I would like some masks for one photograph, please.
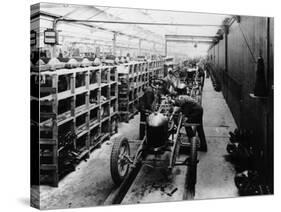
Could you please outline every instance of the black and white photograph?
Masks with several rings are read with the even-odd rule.
[[[190,11],[184,7],[184,11],[74,4],[66,3],[39,3],[30,5],[30,62],[30,91],[30,206],[40,209],[58,209],[118,205],[170,202],[269,195],[274,195],[274,129],[274,90],[274,17],[213,13]]]

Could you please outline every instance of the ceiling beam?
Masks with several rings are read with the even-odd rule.
[[[200,40],[202,41],[198,40],[186,40],[172,39],[167,39],[166,41],[167,43],[170,42],[186,43],[206,43],[210,44],[214,42],[213,41],[209,41],[205,40],[206,41]]]
[[[73,14],[79,10],[79,8],[76,8],[66,14],[62,16],[62,18],[66,18]]]
[[[159,23],[151,22],[141,22],[127,21],[103,20],[90,20],[68,19],[63,19],[62,17],[61,21],[72,22],[80,23],[78,22],[87,23],[102,23],[119,24],[125,24],[142,25],[149,25],[166,26],[174,26],[191,27],[222,27],[222,25],[212,24],[194,24],[176,23],[169,23],[157,22]]]
[[[107,7],[103,10],[98,10],[97,13],[87,18],[89,20],[90,20],[95,17],[103,13],[106,13],[106,10],[110,9]],[[95,9],[97,9],[96,7]],[[92,8],[91,7],[91,9],[92,9]]]
[[[213,40],[218,38],[218,36],[211,36],[195,35],[165,35],[165,38],[168,39],[185,39],[183,40],[188,39],[208,39]]]
[[[172,42],[179,41],[183,41],[198,42],[202,41],[205,42],[216,42],[216,39],[190,39],[192,38],[186,39],[174,39],[170,38],[165,40],[170,41],[174,41]]]

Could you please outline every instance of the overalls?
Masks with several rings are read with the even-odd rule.
[[[198,137],[200,138],[200,143],[201,143],[200,147],[203,148],[207,147],[207,145],[204,131],[203,126],[203,110],[202,106],[195,101],[195,100],[190,97],[186,95],[181,95],[177,97],[175,101],[175,105],[180,107],[182,112],[188,119],[187,123],[194,123],[199,124],[201,125],[197,126]],[[186,127],[186,133],[189,135],[194,136],[192,132],[192,131],[191,127]]]

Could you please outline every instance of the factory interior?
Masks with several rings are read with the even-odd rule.
[[[245,16],[141,9],[46,3],[39,3],[31,6],[30,56],[31,106],[31,202],[33,206],[42,209],[72,208],[118,204],[132,204],[236,197],[273,194],[273,93],[274,19],[269,17]]]

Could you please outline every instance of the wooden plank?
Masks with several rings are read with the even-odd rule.
[[[90,122],[90,130],[91,130],[96,127],[99,127],[100,123],[101,122],[98,121],[94,122]]]
[[[63,113],[58,115],[57,117],[58,123],[58,125],[61,125],[66,122],[72,119],[73,117],[71,115],[71,111],[67,111]]]
[[[55,113],[51,113],[50,111],[50,113],[40,112],[40,117],[43,118],[55,118],[56,116],[56,114]]]
[[[75,88],[75,93],[76,95],[81,94],[87,91],[88,89],[87,90],[86,86],[80,86],[82,87]]]
[[[88,154],[89,154],[89,150],[88,149],[84,150],[81,154],[78,154],[80,155],[76,158],[80,160],[83,158]]]
[[[109,86],[109,83],[101,83],[101,87]]]
[[[101,105],[97,104],[90,104],[89,109],[90,110],[97,108]]]
[[[79,138],[83,136],[84,135],[90,131],[87,129],[81,129],[77,131],[80,131],[78,132],[77,133],[77,138]]]
[[[73,96],[72,92],[70,91],[72,90],[68,90],[63,92],[58,93],[57,97],[59,101],[60,100],[65,99]]]
[[[54,139],[46,139],[40,138],[40,142],[39,140],[40,145],[54,145],[58,142]]]
[[[57,169],[57,165],[55,164],[40,164],[40,170],[51,170],[55,171]]]
[[[75,109],[75,115],[76,117],[81,115],[89,111],[88,110],[88,109],[86,105],[81,105],[83,106],[80,106],[76,108]]]
[[[89,87],[90,90],[94,90],[99,88],[99,84],[97,83],[93,83],[95,84],[90,84]]]
[[[106,117],[101,120],[101,124],[102,123],[109,120],[110,118],[110,116]]]
[[[102,105],[110,102],[110,100],[106,100],[106,101],[99,103]]]
[[[53,99],[52,95],[47,95],[49,96],[40,97],[39,100],[42,101],[52,101]]]
[[[71,116],[70,116],[66,118],[61,120],[58,122],[58,126],[60,126],[69,121],[73,120],[75,118]]]

